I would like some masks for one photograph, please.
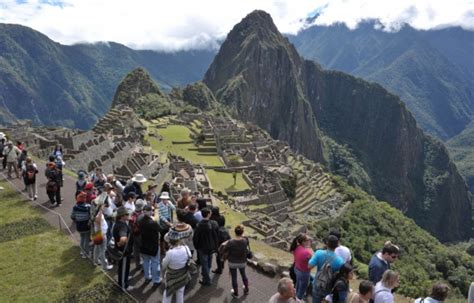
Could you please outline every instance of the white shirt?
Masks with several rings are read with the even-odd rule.
[[[176,247],[175,247],[167,251],[165,257],[162,262],[162,268],[165,269],[169,267],[171,269],[180,269],[184,267],[187,263],[190,253],[189,248],[185,245],[181,245]]]
[[[100,225],[101,231],[104,236],[107,234],[108,226],[108,225],[105,219],[103,214],[102,213],[101,218]]]
[[[129,210],[130,210],[130,211],[132,214],[135,210],[135,205],[134,203],[130,203],[128,200],[124,205],[125,208]]]
[[[423,303],[442,303],[442,301],[439,301],[434,299],[430,297],[427,297],[422,300],[424,300]],[[423,298],[420,298],[415,300],[415,303],[420,303],[422,299]]]
[[[394,303],[394,300],[393,295],[390,289],[384,286],[381,281],[376,284],[374,292],[374,303]]]
[[[335,253],[336,255],[341,257],[346,263],[350,262],[352,257],[351,258],[351,253],[349,248],[345,246],[341,245],[340,245],[335,249]]]

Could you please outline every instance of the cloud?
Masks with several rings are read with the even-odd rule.
[[[55,0],[0,0],[0,22],[22,24],[40,31],[56,41],[66,44],[82,42],[114,41],[139,49],[156,49],[168,51],[185,49],[206,48],[216,46],[216,41],[223,39],[233,26],[254,9],[262,9],[270,13],[280,31],[287,33],[295,33],[308,25],[305,20],[313,12],[317,12],[321,15],[315,20],[316,24],[327,25],[343,21],[351,28],[355,28],[359,22],[368,19],[379,19],[385,29],[395,30],[405,22],[416,28],[423,29],[455,25],[474,30],[474,2],[470,0],[461,1],[457,0],[445,1],[433,0],[429,1],[421,0],[414,1],[402,0],[391,1],[379,0],[311,0],[295,0],[291,1],[275,0],[228,0],[222,1],[210,0],[191,1],[187,0]]]

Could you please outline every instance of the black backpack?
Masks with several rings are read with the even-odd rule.
[[[218,243],[219,245],[228,240],[231,239],[231,238],[227,229],[223,226],[221,226],[220,228],[219,226],[218,237]]]

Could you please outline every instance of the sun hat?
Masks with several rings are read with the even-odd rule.
[[[122,206],[118,208],[116,212],[116,218],[118,218],[122,217],[126,215],[129,215],[129,210],[123,206]]]
[[[138,211],[142,210],[144,207],[145,205],[146,207],[146,202],[142,199],[137,199],[135,203],[135,210]]]
[[[145,183],[147,180],[148,179],[144,177],[143,174],[135,174],[133,178],[132,179],[133,182],[141,183]]]
[[[170,197],[168,192],[162,192],[159,198],[161,200],[170,200]]]

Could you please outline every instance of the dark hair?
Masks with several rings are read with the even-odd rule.
[[[290,246],[290,250],[288,251],[292,252],[295,251],[298,246],[303,244],[303,243],[309,239],[309,238],[306,234],[302,233],[299,234],[299,235],[294,238]]]
[[[204,208],[208,207],[207,206],[206,200],[202,198],[198,198],[196,201],[197,205],[198,205],[198,209],[201,210]]]
[[[168,182],[164,182],[166,183],[163,183],[160,193],[166,191],[166,192],[170,192],[170,184]]]
[[[195,203],[191,203],[188,205],[188,209],[194,212],[197,208],[197,205]]]
[[[176,210],[176,214],[178,221],[183,222],[185,221],[186,211],[182,209],[177,208]]]
[[[361,295],[365,295],[369,293],[371,291],[373,291],[374,284],[370,281],[364,280],[360,282],[359,287],[359,292]]]
[[[237,236],[241,236],[244,232],[244,226],[240,224],[236,226],[234,230],[234,231]]]
[[[206,208],[201,209],[201,214],[203,218],[207,218],[210,213],[210,212],[209,208],[205,207]]]
[[[55,160],[55,156],[54,155],[50,155],[49,157],[49,161],[52,162],[56,161]]]
[[[335,250],[338,246],[339,245],[339,241],[337,237],[333,235],[329,235],[326,242],[327,247],[331,250]]]
[[[430,297],[434,299],[439,301],[443,301],[447,298],[449,290],[450,289],[449,286],[443,283],[437,283],[432,286]]]
[[[329,235],[332,235],[336,237],[340,240],[341,238],[341,234],[339,230],[335,229],[334,229],[330,231]]]
[[[138,195],[134,192],[129,192],[127,196],[127,200],[129,200],[131,198],[136,198],[137,196]]]
[[[212,215],[217,217],[220,216],[220,210],[218,206],[212,206],[211,211]]]
[[[335,278],[335,280],[340,279],[342,278],[347,279],[349,273],[353,271],[353,266],[348,263],[344,263],[340,269],[339,270]]]
[[[400,251],[399,247],[393,244],[389,241],[385,243],[383,248],[382,250],[382,254],[397,254],[397,256],[400,252]]]

